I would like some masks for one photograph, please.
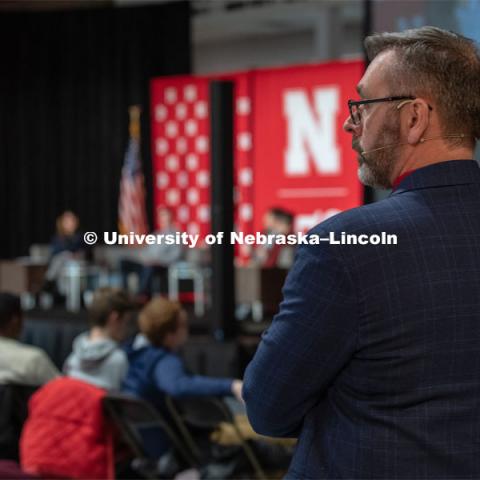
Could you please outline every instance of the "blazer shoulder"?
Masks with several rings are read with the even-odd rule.
[[[323,235],[331,232],[338,233],[342,232],[353,233],[376,233],[379,229],[384,228],[386,222],[390,223],[395,218],[395,214],[398,210],[398,199],[393,197],[389,197],[378,202],[353,208],[340,213],[320,223],[308,232],[310,234],[316,234]]]

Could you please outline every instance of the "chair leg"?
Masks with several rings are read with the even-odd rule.
[[[259,480],[266,480],[266,476],[257,458],[257,457],[248,443],[244,438],[236,422],[235,417],[229,413],[228,406],[227,408],[224,404],[220,404],[226,413],[227,416],[231,417],[231,422],[234,429],[238,437],[247,457],[251,464],[255,472],[256,476]]]
[[[184,447],[180,439],[177,435],[167,423],[164,423],[162,428],[166,431],[177,450],[184,458],[184,459],[190,466],[194,467],[197,462]],[[155,411],[152,412],[155,414]],[[148,407],[151,408],[153,407]]]
[[[186,427],[179,414],[171,399],[168,396],[166,399],[167,407],[169,410],[178,429],[183,437],[185,442],[190,449],[194,456],[197,461],[201,461],[201,453],[197,445],[192,436]]]

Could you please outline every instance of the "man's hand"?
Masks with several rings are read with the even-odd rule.
[[[232,384],[231,389],[232,393],[236,398],[238,400],[243,403],[244,403],[244,401],[242,397],[242,393],[243,381],[237,379],[232,382]]]

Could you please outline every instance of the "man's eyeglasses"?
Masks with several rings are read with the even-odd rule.
[[[358,125],[360,124],[363,109],[363,105],[374,103],[387,102],[406,100],[408,101],[415,100],[416,97],[412,96],[392,96],[383,98],[360,100],[361,101],[348,100],[348,105],[351,121],[352,119],[353,124]],[[408,102],[402,102],[396,107],[399,109]],[[430,105],[428,109],[431,109]]]

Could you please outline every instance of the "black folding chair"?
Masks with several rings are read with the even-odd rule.
[[[30,386],[15,384],[0,385],[0,459],[8,459],[18,461],[19,457],[18,445],[22,428],[25,421],[28,415],[28,402],[31,396],[39,387],[37,386]]]
[[[248,442],[243,436],[235,421],[233,414],[224,402],[220,398],[214,397],[190,397],[178,399],[166,396],[166,405],[177,427],[185,442],[194,454],[198,461],[202,461],[201,449],[191,432],[192,429],[196,429],[213,431],[223,422],[231,424],[238,438],[240,444],[258,480],[267,478],[257,457]]]
[[[196,460],[189,452],[182,441],[164,417],[156,408],[146,401],[129,395],[121,394],[109,394],[103,399],[104,410],[120,433],[140,464],[147,465],[155,464],[168,448],[179,455],[188,469],[196,466]],[[141,469],[143,474],[148,478],[157,478],[161,473],[150,467]]]

